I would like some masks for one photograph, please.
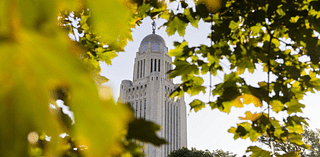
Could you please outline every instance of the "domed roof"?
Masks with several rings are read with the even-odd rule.
[[[165,40],[160,36],[156,34],[150,34],[148,35],[142,40],[140,45],[145,44],[143,43],[154,42],[160,42],[164,44],[165,45],[166,45]]]

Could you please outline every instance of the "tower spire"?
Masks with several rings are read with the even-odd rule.
[[[155,34],[156,24],[154,20],[153,19],[152,26],[153,34]]]

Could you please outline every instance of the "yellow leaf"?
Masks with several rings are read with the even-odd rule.
[[[261,117],[262,113],[256,113],[252,114],[250,111],[246,111],[245,113],[246,117],[239,117],[239,119],[243,120],[247,120],[254,121]]]
[[[252,103],[257,107],[262,107],[262,104],[260,99],[252,95],[248,94],[244,94],[243,96],[242,94],[243,102],[244,104],[248,104]]]

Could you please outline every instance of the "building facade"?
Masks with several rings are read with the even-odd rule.
[[[123,80],[120,86],[120,99],[121,101],[130,103],[134,111],[137,118],[141,118],[152,121],[161,126],[161,130],[158,132],[158,136],[165,138],[168,143],[169,144],[158,147],[149,144],[145,145],[144,151],[147,157],[166,157],[171,151],[179,149],[183,147],[187,147],[187,128],[186,107],[183,95],[180,99],[175,100],[171,99],[170,100],[168,95],[177,87],[170,78],[168,79],[167,71],[171,70],[171,66],[172,58],[167,54],[168,50],[164,38],[154,33],[149,35],[142,40],[138,51],[136,54],[133,73],[133,80]]]

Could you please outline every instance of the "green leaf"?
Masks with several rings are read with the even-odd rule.
[[[194,100],[189,104],[191,108],[190,110],[192,110],[192,109],[196,112],[200,110],[205,107],[205,105],[201,100],[197,99]]]
[[[280,102],[282,101],[277,100],[274,100],[270,101],[270,103],[271,107],[272,105],[272,110],[276,112],[277,113],[281,111],[283,111],[284,107],[284,105]]]
[[[193,27],[198,28],[198,24],[199,20],[194,18],[191,14],[192,11],[193,13],[192,8],[188,8],[190,9],[184,9],[184,14],[186,17],[190,22]]]
[[[123,3],[119,0],[96,1],[89,0],[85,2],[87,2],[90,12],[92,12],[92,20],[96,33],[100,35],[102,40],[110,45],[113,45],[117,47],[124,47],[126,43],[123,45],[119,45],[119,42],[123,37],[125,41],[131,36],[130,33],[129,25],[130,17],[131,16],[130,12]]]
[[[291,140],[289,141],[298,145],[304,145],[304,142],[302,140],[302,136],[298,134],[294,134],[290,133],[289,135],[288,133],[288,139]]]
[[[175,49],[170,50],[168,53],[169,56],[174,57],[179,57],[183,55],[184,49],[186,47],[188,47],[188,42],[186,41],[182,41],[184,42],[177,44],[179,45],[175,45]]]
[[[229,25],[229,27],[231,30],[235,30],[238,29],[239,25],[239,23],[232,20],[231,21]]]
[[[35,29],[44,29],[48,23],[53,24],[54,24],[55,17],[57,12],[58,11],[56,7],[55,8],[57,1],[55,0],[50,1],[34,0],[25,0],[19,2],[19,10],[22,17],[21,17],[23,24],[26,28]]]
[[[168,21],[167,26],[167,27],[166,31],[169,36],[173,35],[176,31],[178,32],[180,36],[184,36],[185,32],[185,29],[187,25],[188,24],[178,18],[176,15],[172,20]]]
[[[303,128],[301,124],[296,124],[293,120],[292,123],[294,125],[287,126],[288,128],[289,133],[303,133],[304,132]]]
[[[293,113],[302,112],[302,108],[303,108],[306,106],[298,102],[299,101],[295,99],[291,99],[289,103],[288,101],[286,104],[287,108],[287,112],[289,115]]]
[[[4,104],[0,106],[1,118],[0,122],[2,126],[6,126],[6,131],[0,133],[1,142],[0,145],[2,151],[0,156],[25,156],[27,149],[27,145],[25,140],[29,132],[34,131],[43,131],[47,134],[52,137],[51,141],[53,146],[48,146],[48,154],[51,153],[59,133],[62,128],[58,125],[54,115],[49,112],[49,104],[50,92],[58,87],[62,87],[68,90],[69,98],[66,102],[74,113],[75,124],[71,129],[70,135],[75,138],[79,145],[83,144],[90,148],[86,153],[91,156],[102,156],[110,153],[110,150],[116,148],[122,133],[130,118],[129,109],[121,105],[115,105],[113,100],[103,101],[100,97],[97,88],[90,72],[85,67],[81,61],[75,54],[79,53],[72,41],[63,33],[58,31],[49,37],[43,34],[26,31],[22,31],[20,35],[19,42],[2,42],[0,45],[2,56],[0,59],[1,63],[5,65],[0,67],[0,84],[2,88],[0,95],[0,101]],[[19,147],[14,146],[19,145]]]
[[[252,32],[253,37],[254,36],[258,35],[261,30],[262,26],[261,23],[256,24],[258,25],[253,26],[250,28]]]
[[[156,134],[156,132],[160,130],[160,126],[150,121],[147,121],[143,119],[134,119],[133,121],[129,123],[129,127],[127,137],[127,139],[136,139],[143,142],[148,142],[153,144],[157,146],[159,146],[162,144],[166,144],[166,140],[158,137]]]
[[[256,146],[251,146],[245,151],[248,152],[252,152],[251,157],[271,157],[271,152],[264,150]]]

